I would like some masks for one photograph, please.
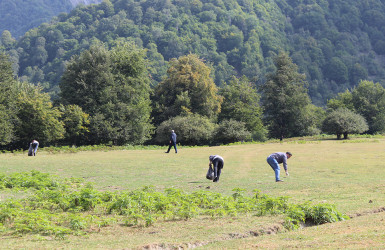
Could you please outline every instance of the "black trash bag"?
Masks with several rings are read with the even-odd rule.
[[[206,177],[207,179],[212,180],[214,179],[214,171],[212,167],[210,165],[209,168],[207,172]]]
[[[33,156],[33,149],[32,144],[30,144],[28,152],[28,156]]]

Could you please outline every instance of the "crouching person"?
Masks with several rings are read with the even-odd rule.
[[[39,146],[39,142],[37,140],[33,140],[30,145],[31,153],[31,155],[36,156],[37,150]]]
[[[209,162],[209,167],[213,166],[214,176],[213,182],[218,182],[219,180],[220,174],[221,176],[221,171],[224,166],[224,160],[221,156],[217,155],[210,155],[209,158],[210,164]]]

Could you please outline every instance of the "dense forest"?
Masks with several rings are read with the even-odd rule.
[[[175,129],[184,143],[190,145],[227,143],[236,141],[259,140],[328,133],[347,138],[349,133],[383,133],[385,129],[384,59],[385,49],[383,21],[385,4],[378,0],[370,0],[357,2],[316,0],[299,1],[215,0],[105,0],[100,4],[77,7],[68,14],[62,13],[51,21],[28,31],[19,39],[14,39],[9,31],[3,31],[0,41],[0,111],[1,115],[0,146],[7,148],[19,148],[32,138],[40,138],[45,144],[111,144],[115,145],[153,143],[164,143],[171,128]]]
[[[2,0],[0,3],[0,34],[5,30],[9,30],[14,37],[18,38],[25,34],[29,30],[36,27],[44,22],[49,22],[53,17],[58,15],[63,12],[68,12],[73,9],[76,5],[81,4],[99,3],[103,0]]]
[[[383,84],[385,73],[384,67],[385,41],[384,23],[385,3],[379,0],[356,1],[340,0],[336,1],[316,0],[299,1],[213,0],[183,0],[178,1],[164,0],[108,0],[98,5],[79,6],[68,14],[61,14],[50,22],[29,31],[15,42],[9,34],[2,35],[2,44],[11,56],[15,70],[21,79],[41,84],[49,92],[55,93],[66,63],[74,55],[88,48],[94,43],[100,41],[112,47],[117,39],[131,40],[139,46],[147,49],[151,76],[155,85],[165,76],[167,61],[189,53],[197,54],[212,66],[215,84],[220,86],[234,75],[239,76],[245,75],[259,84],[265,80],[264,75],[273,70],[272,58],[280,51],[286,51],[307,77],[309,93],[314,104],[323,105],[337,93],[356,86],[360,80],[366,79]]]

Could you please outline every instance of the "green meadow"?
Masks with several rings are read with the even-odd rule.
[[[308,138],[285,141],[281,143],[274,141],[264,143],[209,147],[187,147],[179,146],[177,155],[172,151],[168,154],[164,153],[165,149],[150,149],[103,151],[83,151],[75,153],[50,153],[44,149],[39,151],[37,157],[28,157],[26,153],[0,154],[0,173],[7,175],[35,170],[64,178],[78,178],[91,183],[96,190],[116,192],[139,189],[149,185],[161,192],[169,188],[180,189],[188,193],[199,191],[208,191],[228,196],[234,195],[234,189],[243,189],[247,196],[253,195],[256,190],[272,197],[288,197],[289,203],[333,204],[338,211],[349,216],[349,220],[319,225],[304,225],[298,229],[289,231],[284,228],[284,216],[278,215],[256,216],[252,214],[239,214],[235,216],[210,217],[200,216],[189,219],[158,221],[148,226],[124,226],[116,222],[81,235],[68,235],[60,240],[54,237],[28,233],[24,234],[12,234],[5,230],[0,231],[0,249],[35,249],[60,248],[83,249],[163,249],[186,248],[227,249],[272,248],[348,248],[352,249],[367,248],[382,248],[385,244],[385,137],[364,138],[356,137],[349,140],[313,140]],[[294,155],[288,161],[290,176],[286,177],[282,168],[281,175],[284,183],[275,183],[273,171],[266,162],[268,154],[289,151]],[[219,154],[226,160],[219,183],[213,183],[205,178],[209,162],[208,157],[212,154]],[[32,191],[17,189],[0,189],[0,202],[26,197]]]

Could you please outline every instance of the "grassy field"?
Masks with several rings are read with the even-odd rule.
[[[309,201],[315,204],[322,203],[334,204],[337,210],[350,216],[351,220],[304,228],[289,232],[282,227],[283,218],[279,216],[258,217],[247,215],[219,219],[197,218],[189,220],[157,223],[149,227],[124,227],[117,225],[105,228],[85,236],[69,236],[64,240],[58,240],[32,235],[17,237],[13,235],[1,235],[0,249],[38,248],[111,249],[126,249],[139,248],[156,249],[182,247],[186,248],[198,247],[210,249],[281,248],[382,248],[385,244],[385,166],[385,138],[377,138],[367,139],[357,138],[345,141],[328,140],[316,141],[292,140],[281,143],[250,144],[214,147],[179,148],[178,154],[173,153],[165,154],[163,150],[127,150],[103,152],[82,152],[71,154],[49,154],[42,151],[35,157],[28,157],[24,154],[0,154],[0,172],[7,174],[35,170],[60,176],[82,178],[87,182],[93,182],[97,190],[130,190],[150,185],[160,190],[171,187],[180,188],[188,192],[207,190],[231,196],[233,188],[244,188],[250,195],[255,188],[273,197],[288,196],[291,203],[301,203]],[[275,183],[273,171],[265,161],[270,152],[289,151],[293,153],[293,157],[288,161],[290,176],[284,178],[284,171],[280,172],[284,183]],[[208,157],[212,154],[219,154],[226,160],[220,181],[216,184],[205,179],[208,163]],[[12,192],[0,189],[0,199],[23,196],[23,192]]]

